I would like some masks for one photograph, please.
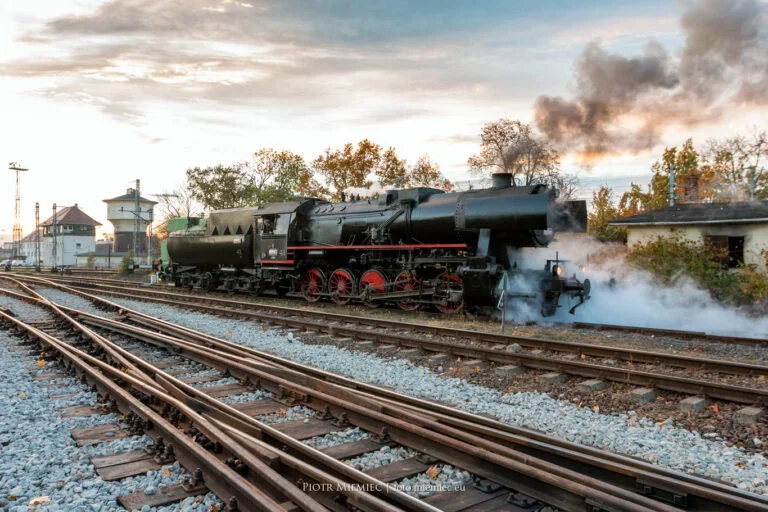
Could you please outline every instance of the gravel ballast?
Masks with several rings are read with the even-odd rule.
[[[58,409],[81,405],[96,406],[97,395],[70,376],[48,381],[35,381],[33,377],[54,371],[64,373],[62,369],[51,362],[39,367],[36,355],[23,355],[9,349],[17,347],[17,340],[0,330],[0,509],[9,512],[47,511],[87,511],[102,512],[123,510],[116,502],[118,495],[179,483],[188,473],[176,463],[166,466],[161,470],[113,482],[104,482],[95,472],[90,457],[124,452],[142,448],[151,441],[147,436],[133,436],[79,448],[69,433],[73,429],[120,422],[122,417],[116,413],[79,417],[61,418]],[[204,511],[221,502],[210,492],[198,502],[179,503],[166,507],[151,508],[150,512]],[[33,306],[19,307],[19,300],[7,299],[4,304],[19,315],[30,319],[42,317],[40,309]],[[46,502],[36,506],[28,504],[36,497]],[[63,398],[51,397],[73,394]]]
[[[544,393],[508,393],[472,384],[460,378],[441,376],[405,360],[389,359],[366,353],[354,352],[329,345],[307,345],[273,330],[266,330],[253,322],[221,318],[176,307],[130,300],[110,298],[124,306],[260,350],[276,354],[286,358],[363,381],[392,388],[407,395],[441,401],[466,411],[488,415],[508,424],[535,429],[567,440],[640,458],[655,464],[684,472],[695,473],[735,483],[741,488],[768,495],[768,462],[761,454],[747,454],[743,450],[703,438],[700,434],[675,427],[673,422],[655,423],[646,419],[637,420],[631,412],[606,415],[570,403],[557,400]],[[88,302],[81,298],[55,290],[46,290],[45,295],[58,302],[87,310],[96,311]]]

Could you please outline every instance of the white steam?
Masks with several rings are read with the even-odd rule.
[[[516,322],[567,323],[576,321],[694,331],[714,334],[761,338],[768,338],[768,318],[750,316],[737,308],[724,306],[690,280],[681,277],[673,287],[663,287],[648,273],[630,267],[625,261],[622,247],[612,244],[605,244],[580,236],[559,235],[546,249],[523,249],[513,253],[519,268],[538,270],[543,269],[547,259],[554,259],[556,254],[568,261],[565,265],[565,276],[575,274],[581,280],[589,278],[592,285],[591,298],[571,315],[567,311],[578,302],[561,296],[561,306],[554,317],[543,318],[537,308],[527,305],[513,309],[511,301],[506,318]],[[511,279],[517,288],[521,288],[520,279]]]

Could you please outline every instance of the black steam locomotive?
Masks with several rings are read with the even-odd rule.
[[[518,270],[516,261],[510,261],[510,249],[545,246],[554,230],[583,231],[586,221],[585,201],[554,202],[554,192],[543,186],[512,188],[509,175],[495,175],[493,188],[451,193],[429,188],[418,188],[386,191],[377,198],[331,203],[311,198],[265,206],[211,211],[205,230],[174,232],[167,241],[171,263],[167,270],[176,286],[254,292],[272,290],[281,296],[290,293],[300,294],[310,303],[326,298],[340,305],[356,301],[374,307],[388,302],[408,311],[431,305],[444,313],[495,308],[502,293],[502,283],[515,276],[523,276],[535,285],[524,295],[539,304],[544,315],[553,315],[563,294],[578,298],[581,304],[589,295],[589,282],[565,277],[561,260],[549,260],[543,270]]]

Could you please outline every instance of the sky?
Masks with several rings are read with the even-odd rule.
[[[143,195],[162,194],[183,182],[186,168],[246,161],[253,152],[266,147],[292,150],[310,161],[325,149],[368,138],[385,147],[392,146],[411,162],[426,152],[451,180],[468,180],[467,158],[478,151],[482,124],[502,117],[534,122],[539,97],[580,97],[584,84],[576,68],[581,55],[594,46],[642,67],[664,47],[663,62],[684,63],[691,53],[690,12],[699,0],[570,1],[537,0],[471,2],[446,0],[368,2],[324,0],[290,1],[223,0],[0,0],[0,162],[18,162],[31,169],[22,176],[22,217],[25,234],[34,228],[34,204],[39,201],[43,219],[50,215],[52,202],[65,207],[76,203],[111,232],[103,199],[118,196],[140,178]],[[605,183],[621,194],[632,180],[647,184],[650,167],[665,146],[744,132],[750,125],[765,125],[766,103],[761,99],[722,109],[691,122],[675,115],[641,145],[623,145],[585,167],[564,143],[563,169],[581,176],[583,198]],[[10,237],[13,223],[14,177],[10,170],[0,174],[0,236]],[[766,1],[732,0],[722,4],[734,4],[751,24],[765,21]],[[621,113],[626,119],[647,119],[638,102]],[[723,58],[737,58],[731,45]]]

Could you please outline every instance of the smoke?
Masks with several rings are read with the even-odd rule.
[[[649,273],[634,269],[625,262],[623,246],[616,244],[605,244],[582,237],[559,236],[547,249],[524,249],[514,252],[519,267],[529,269],[543,269],[547,258],[554,259],[556,253],[569,260],[565,265],[567,275],[576,274],[579,279],[589,278],[592,285],[591,298],[572,315],[567,312],[576,301],[569,303],[567,297],[561,297],[561,307],[555,316],[543,318],[538,309],[528,302],[508,311],[508,320],[520,323],[535,321],[543,324],[566,323],[576,321],[683,330],[747,337],[768,338],[768,318],[751,316],[740,309],[723,305],[691,281],[683,278],[679,279],[675,286],[667,287],[660,286]],[[516,284],[507,290],[532,288],[532,281],[510,280]]]
[[[765,28],[768,17],[766,6],[754,0],[719,1],[715,0],[686,1],[680,23],[685,37],[685,45],[677,58],[673,58],[658,42],[649,41],[640,56],[630,57],[609,53],[596,42],[590,43],[576,62],[576,93],[573,99],[545,96],[538,97],[534,107],[534,120],[537,128],[565,151],[574,154],[588,164],[611,153],[627,151],[636,152],[652,148],[659,142],[665,126],[671,122],[690,126],[717,119],[731,107],[768,104],[768,35]]]

